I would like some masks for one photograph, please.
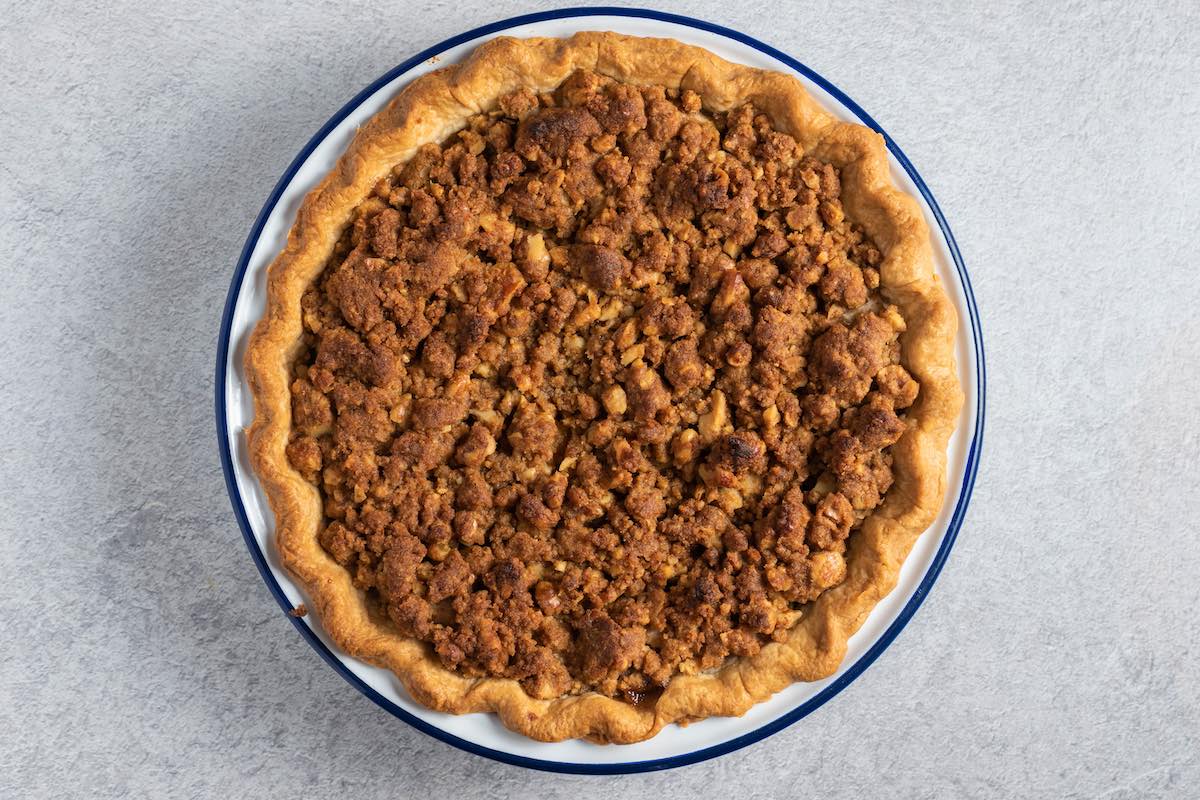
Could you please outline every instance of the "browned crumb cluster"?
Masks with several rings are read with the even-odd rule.
[[[890,448],[919,387],[898,361],[899,312],[877,297],[879,250],[843,215],[838,170],[807,155],[752,107],[705,114],[695,93],[626,85],[580,71],[551,95],[516,92],[440,146],[428,145],[374,188],[320,280],[304,295],[305,348],[294,366],[291,464],[322,489],[327,524],[320,541],[405,633],[428,642],[446,666],[467,674],[515,678],[536,698],[591,690],[634,699],[665,685],[673,675],[711,669],[782,637],[812,599],[845,578],[845,539],[880,502],[892,482]]]

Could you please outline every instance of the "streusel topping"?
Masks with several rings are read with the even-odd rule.
[[[878,295],[880,252],[842,210],[838,170],[810,156],[751,106],[708,114],[694,93],[628,85],[580,71],[552,94],[514,93],[441,145],[429,144],[380,183],[359,209],[325,272],[303,297],[305,347],[295,363],[290,462],[321,489],[327,521],[320,542],[405,634],[427,642],[444,665],[467,675],[513,677],[534,697],[548,698],[591,690],[636,701],[683,674],[713,669],[783,637],[813,599],[845,579],[845,541],[878,505],[892,482],[890,447],[900,438],[919,386],[898,361],[902,316]]]

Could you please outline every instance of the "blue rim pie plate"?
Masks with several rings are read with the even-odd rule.
[[[696,19],[649,10],[622,8],[572,8],[514,17],[459,34],[408,59],[367,86],[322,126],[286,169],[254,222],[236,265],[220,325],[215,382],[215,407],[220,457],[233,509],[247,546],[269,590],[286,613],[305,599],[280,564],[273,550],[273,519],[247,459],[244,429],[251,421],[254,407],[241,369],[246,339],[265,306],[265,269],[282,247],[301,199],[332,167],[357,128],[413,78],[443,63],[456,61],[481,42],[496,35],[564,37],[581,30],[610,30],[633,35],[668,37],[704,47],[729,60],[795,74],[814,97],[835,115],[870,127],[885,137],[895,183],[920,201],[931,230],[936,269],[959,314],[958,362],[965,400],[958,429],[948,446],[948,491],[942,514],[920,538],[905,562],[896,589],[877,606],[850,642],[841,670],[823,681],[795,684],[737,718],[711,718],[683,727],[671,725],[648,741],[627,745],[602,745],[581,741],[543,743],[512,733],[489,714],[450,715],[429,710],[411,699],[394,676],[338,651],[312,615],[300,619],[283,614],[335,671],[375,703],[419,730],[463,750],[514,765],[567,773],[610,774],[666,769],[713,758],[754,743],[804,718],[843,690],[891,644],[922,603],[945,563],[963,523],[978,468],[984,430],[985,370],[981,330],[970,281],[952,233],[932,193],[903,152],[874,119],[834,85],[791,56],[742,33]]]

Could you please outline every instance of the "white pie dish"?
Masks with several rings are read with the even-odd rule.
[[[948,448],[948,492],[942,514],[918,541],[904,565],[896,589],[876,607],[850,644],[839,673],[820,682],[795,684],[737,718],[711,718],[686,727],[670,726],[653,739],[632,745],[600,745],[579,741],[540,743],[506,730],[493,716],[482,714],[454,716],[432,711],[411,700],[392,673],[372,667],[338,651],[312,616],[292,620],[300,631],[339,673],[381,706],[426,732],[463,749],[523,766],[574,772],[623,772],[667,768],[708,758],[742,747],[802,718],[845,687],[879,655],[913,614],[939,572],[962,522],[975,476],[982,439],[984,377],[982,344],[969,281],[948,228],[926,185],[888,137],[894,182],[921,201],[932,233],[936,267],[961,319],[957,354],[965,401],[959,427]],[[283,245],[301,198],[331,169],[355,130],[411,80],[438,64],[455,61],[492,35],[565,36],[580,30],[611,30],[632,35],[663,36],[702,46],[729,60],[797,74],[811,93],[835,115],[880,129],[864,112],[831,85],[789,57],[739,33],[673,15],[626,9],[570,9],[515,18],[462,34],[414,57],[369,86],[323,126],[285,173],[256,220],[235,272],[219,338],[216,390],[217,419],[221,456],[234,508],[251,553],[274,596],[286,610],[305,601],[304,595],[281,568],[272,543],[272,516],[248,462],[244,432],[254,411],[241,366],[246,338],[261,314],[265,299],[265,269]]]

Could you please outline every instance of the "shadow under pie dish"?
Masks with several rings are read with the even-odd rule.
[[[890,184],[882,139],[823,111],[790,76],[738,66],[676,41],[591,33],[565,39],[493,40],[463,62],[414,81],[361,130],[332,173],[310,194],[269,277],[268,306],[246,355],[257,414],[250,435],[252,460],[276,515],[278,551],[330,635],[347,653],[394,671],[417,701],[446,712],[494,711],[508,727],[535,738],[634,742],[653,736],[665,724],[741,712],[796,680],[816,680],[836,671],[849,637],[892,586],[908,549],[937,513],[944,493],[945,449],[961,400],[953,359],[955,315],[933,272],[927,232],[915,202]]]

